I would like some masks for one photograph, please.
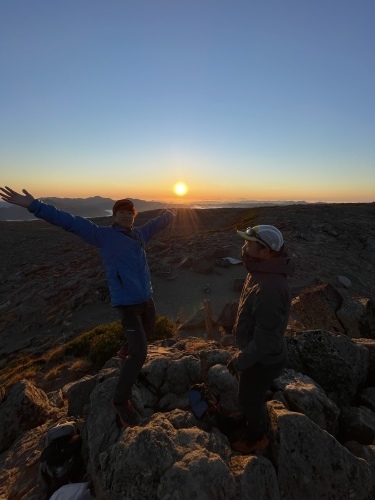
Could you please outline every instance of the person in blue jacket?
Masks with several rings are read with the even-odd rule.
[[[87,219],[64,212],[35,198],[23,188],[22,195],[6,186],[1,188],[0,196],[4,201],[26,208],[37,217],[77,235],[85,241],[99,249],[109,288],[112,306],[116,307],[119,313],[126,341],[123,348],[117,354],[124,359],[112,402],[124,427],[138,425],[142,420],[132,401],[132,388],[147,357],[147,338],[155,331],[156,315],[150,273],[145,250],[145,246],[152,237],[167,226],[174,217],[174,213],[168,211],[139,227],[133,227],[136,211],[131,200],[127,199],[118,200],[113,207],[114,223],[110,226],[98,226]]]

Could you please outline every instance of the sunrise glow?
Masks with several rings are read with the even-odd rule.
[[[179,196],[183,196],[187,193],[188,189],[188,188],[185,183],[181,182],[179,182],[175,184],[174,189],[173,189],[175,194]]]

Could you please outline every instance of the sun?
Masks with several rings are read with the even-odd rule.
[[[179,182],[175,184],[173,189],[175,194],[179,196],[183,196],[187,193],[188,189],[188,188],[186,184],[182,182]]]

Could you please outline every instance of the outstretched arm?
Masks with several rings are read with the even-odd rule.
[[[26,208],[36,217],[75,234],[80,237],[86,242],[95,246],[100,247],[102,241],[100,228],[89,220],[60,210],[51,205],[46,204],[36,199],[25,189],[22,190],[23,194],[18,193],[7,186],[0,188],[0,198],[9,203],[17,205]],[[102,238],[106,238],[106,232]]]
[[[35,198],[29,193],[24,189],[21,191],[25,194],[23,195],[19,193],[6,186],[4,188],[0,187],[1,192],[0,193],[0,197],[5,201],[9,203],[14,204],[26,208],[28,208]]]

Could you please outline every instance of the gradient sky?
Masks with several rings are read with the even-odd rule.
[[[26,188],[35,196],[85,197],[98,195],[115,199],[124,197],[172,201],[174,183],[182,180],[189,188],[185,200],[242,199],[348,202],[375,201],[375,0],[1,0],[0,7],[0,183],[18,190]]]

